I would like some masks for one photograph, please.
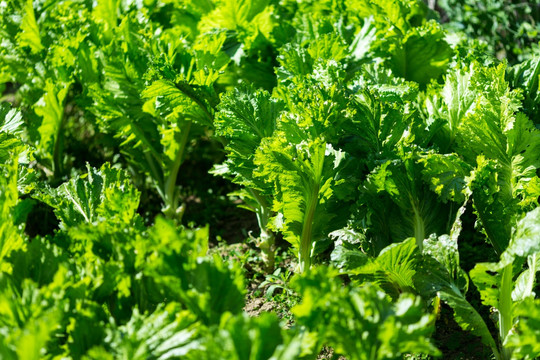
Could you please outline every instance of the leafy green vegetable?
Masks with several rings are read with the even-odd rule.
[[[308,143],[295,146],[286,143],[283,137],[274,136],[263,142],[260,152],[256,153],[255,162],[261,169],[256,175],[266,178],[274,183],[274,199],[273,210],[277,213],[273,225],[275,229],[283,232],[285,239],[293,245],[298,251],[299,265],[301,272],[309,270],[316,243],[325,240],[335,223],[331,223],[333,219],[329,210],[335,198],[333,188],[341,183],[339,176],[339,170],[343,160],[343,154],[333,149],[330,145],[318,140]]]
[[[80,83],[73,74],[78,72],[78,64],[76,60],[82,43],[89,32],[87,11],[82,4],[59,4],[48,10],[46,4],[29,1],[8,1],[2,9],[2,37],[7,40],[0,46],[1,71],[0,84],[19,84],[24,86],[16,85],[13,94],[8,95],[7,99],[22,104],[21,109],[27,133],[26,140],[34,143],[36,148],[36,158],[42,166],[41,170],[48,176],[52,176],[54,181],[59,181],[66,173],[65,164],[69,163],[64,152],[64,145],[70,113],[74,105],[66,106],[69,101],[78,90],[74,90]]]
[[[507,69],[506,79],[513,88],[517,88],[523,90],[524,99],[523,102],[523,111],[538,125],[538,117],[540,114],[540,96],[538,92],[540,77],[540,57],[537,56]]]
[[[320,267],[293,281],[293,286],[303,294],[303,301],[292,309],[299,324],[318,334],[320,343],[327,343],[335,349],[338,354],[346,354],[352,359],[393,359],[409,352],[437,355],[439,351],[429,342],[428,338],[433,328],[433,317],[424,310],[420,298],[407,294],[402,294],[394,304],[374,285],[366,285],[360,288],[343,287],[336,271]]]
[[[99,122],[104,131],[113,132],[122,139],[124,152],[136,167],[150,176],[164,204],[163,211],[168,217],[180,220],[184,210],[184,205],[178,205],[179,199],[176,183],[180,168],[185,158],[187,145],[195,132],[195,127],[210,127],[213,119],[213,108],[218,100],[213,85],[219,73],[229,61],[219,56],[225,37],[224,33],[209,35],[198,44],[202,50],[186,48],[179,39],[174,40],[174,45],[169,46],[167,42],[172,40],[175,32],[165,32],[159,37],[155,37],[156,46],[149,46],[144,43],[144,36],[153,33],[150,25],[141,25],[134,17],[126,17],[118,29],[118,36],[113,40],[114,46],[107,48],[108,56],[103,65],[106,76],[103,83],[90,83],[91,95],[96,105],[93,110],[99,118]],[[148,69],[147,62],[152,62],[155,66]],[[163,51],[166,46],[170,51]]]
[[[528,297],[514,308],[515,316],[519,317],[519,321],[515,329],[512,329],[506,338],[503,346],[513,349],[512,358],[517,359],[533,359],[539,356],[540,352],[540,348],[538,346],[538,334],[539,327],[538,323],[539,317],[538,311],[540,303],[538,299],[533,300],[532,298]]]
[[[18,165],[17,158],[19,154],[15,153],[14,159],[2,166],[1,171],[2,174],[0,182],[0,219],[2,220],[0,224],[0,271],[3,272],[11,273],[12,265],[5,260],[13,251],[24,248],[25,244],[24,239],[18,228],[14,225],[14,211],[18,201],[18,194],[17,183],[18,173],[17,169]]]
[[[360,0],[352,1],[349,5],[353,15],[366,19],[373,16],[375,26],[377,30],[377,37],[371,44],[372,56],[382,59],[395,74],[408,80],[417,82],[422,86],[427,85],[431,79],[437,79],[444,73],[453,55],[452,50],[444,38],[446,34],[435,21],[427,21],[427,9],[421,1],[394,1],[382,0],[370,1]]]
[[[202,341],[202,349],[199,351],[193,351],[188,355],[187,359],[208,359],[223,358],[239,360],[248,360],[252,359],[260,360],[273,359],[278,352],[278,348],[283,345],[284,341],[283,335],[277,318],[274,314],[264,313],[257,317],[249,317],[246,313],[235,317],[230,314],[226,313],[222,318],[221,322],[217,328],[209,329]]]
[[[0,359],[316,359],[324,346],[349,359],[456,358],[470,349],[491,351],[496,360],[539,358],[538,292],[540,210],[539,47],[533,42],[540,30],[540,14],[536,5],[498,0],[472,2],[401,0],[147,0],[143,1],[5,0],[0,2],[0,285]],[[281,312],[252,317],[243,311],[264,290]],[[269,288],[252,286],[276,267],[286,275]],[[253,219],[230,209],[237,205],[254,213],[261,233],[253,238]],[[471,336],[457,336],[441,303],[451,308],[456,323]],[[260,253],[246,245],[227,252],[229,244],[252,237]],[[289,274],[287,252],[299,259],[289,285]],[[204,176],[208,168],[232,183]],[[183,217],[187,206],[195,210]]]
[[[451,49],[444,39],[444,33],[438,25],[434,22],[430,22],[421,27],[409,30],[402,38],[397,37],[393,39],[391,37],[388,42],[384,42],[379,46],[389,46],[388,51],[390,55],[389,66],[395,74],[408,80],[417,82],[422,85],[426,85],[432,79],[437,79],[444,73],[449,62],[453,54]]]
[[[198,348],[198,344],[196,340],[198,335],[196,319],[189,311],[183,311],[178,303],[171,303],[165,306],[160,306],[150,315],[141,314],[135,309],[133,315],[125,325],[112,326],[107,329],[107,338],[103,345],[91,348],[83,359],[101,358],[106,359],[124,358],[137,359],[164,359],[177,358],[185,355]]]
[[[422,249],[423,240],[427,238],[432,234],[442,235],[450,230],[458,208],[457,204],[463,201],[465,184],[465,178],[468,168],[457,156],[447,156],[431,153],[422,153],[416,148],[405,148],[401,147],[395,159],[385,161],[370,174],[362,188],[361,204],[366,204],[368,208],[367,219],[370,225],[369,236],[373,237],[372,244],[376,252],[390,243],[397,242],[409,237],[415,237],[418,248]]]
[[[38,150],[43,152],[45,157],[50,157],[49,161],[52,161],[52,170],[58,176],[63,173],[62,166],[62,159],[60,158],[62,151],[62,142],[61,133],[63,129],[64,113],[64,102],[70,87],[69,82],[59,82],[55,85],[51,80],[47,80],[45,86],[45,92],[43,96],[35,105],[35,111],[38,116],[42,117],[42,123],[38,130],[40,136],[40,140]]]
[[[231,178],[232,181],[245,187],[242,197],[248,208],[256,213],[259,226],[261,232],[257,246],[262,250],[267,269],[274,269],[275,234],[268,228],[272,215],[272,204],[271,187],[262,179],[254,175],[256,168],[254,161],[256,151],[264,138],[272,136],[276,127],[277,119],[283,107],[282,102],[271,98],[267,92],[260,91],[254,92],[248,89],[244,91],[237,90],[223,97],[219,107],[219,111],[215,121],[216,135],[227,141],[225,146],[227,153],[227,158],[225,162],[214,169],[214,173]]]
[[[139,196],[138,192],[129,181],[127,176],[124,172],[111,168],[109,164],[105,164],[98,170],[87,165],[88,173],[84,176],[72,179],[68,182],[63,184],[56,189],[51,189],[38,195],[37,198],[55,209],[55,213],[61,221],[61,226],[65,229],[83,223],[94,223],[102,221],[112,221],[117,218],[120,223],[129,224],[135,215],[139,201]]]
[[[419,255],[414,238],[410,238],[400,243],[392,244],[382,250],[377,258],[371,258],[359,251],[351,249],[347,251],[343,248],[348,245],[338,244],[332,255],[333,262],[341,263],[341,271],[352,277],[355,283],[363,283],[367,281],[373,282],[380,286],[386,293],[395,298],[399,297],[399,294],[412,291],[414,287],[414,280],[416,273],[416,268],[419,262],[418,255]]]
[[[499,263],[478,263],[469,274],[480,293],[483,304],[490,306],[498,313],[498,320],[496,324],[499,331],[498,343],[491,335],[486,324],[475,309],[465,298],[463,292],[467,287],[468,282],[459,265],[459,259],[457,249],[457,238],[461,229],[460,222],[456,222],[453,236],[440,238],[435,242],[427,242],[425,251],[427,255],[422,266],[421,276],[416,280],[416,285],[421,291],[436,292],[441,299],[453,308],[456,320],[463,329],[481,337],[483,342],[491,348],[495,357],[499,359],[509,359],[514,358],[512,354],[514,350],[520,351],[519,337],[512,329],[520,324],[519,311],[514,310],[529,303],[534,297],[533,290],[537,269],[536,258],[538,254],[538,242],[532,239],[538,236],[538,216],[540,208],[530,212],[518,223],[508,247],[502,255]],[[522,271],[522,263],[519,259],[528,259],[529,269]],[[524,351],[531,351],[527,346],[527,338],[525,334],[524,343]],[[514,346],[507,346],[510,335]],[[515,273],[522,273],[515,280]]]
[[[540,232],[540,207],[529,213],[517,223],[517,227],[507,248],[503,253],[499,263],[483,263],[477,264],[470,274],[473,281],[479,290],[484,304],[497,309],[499,317],[498,319],[499,337],[502,344],[501,353],[504,358],[511,358],[512,348],[504,347],[504,342],[517,319],[513,309],[516,305],[527,298],[532,298],[536,275],[536,258],[540,252],[540,246],[536,240]],[[515,286],[513,265],[521,265],[517,260],[529,257],[529,263],[531,267],[526,275],[527,279],[525,288],[513,290]]]
[[[476,62],[465,68],[456,68],[454,73],[447,76],[445,85],[438,94],[431,98],[429,122],[435,122],[439,119],[444,119],[444,125],[436,135],[434,139],[443,151],[452,150],[461,155],[465,161],[476,168],[468,179],[468,186],[472,192],[472,197],[476,211],[486,234],[499,255],[503,252],[510,239],[511,230],[517,218],[526,211],[533,209],[538,202],[538,178],[536,171],[539,166],[537,154],[540,149],[540,133],[523,113],[519,113],[521,106],[521,95],[515,90],[511,90],[505,79],[505,66],[502,64],[496,67],[482,67]]]

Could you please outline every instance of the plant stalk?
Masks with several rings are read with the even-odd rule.
[[[178,204],[178,200],[176,192],[176,182],[179,170],[184,158],[186,145],[189,137],[192,121],[186,121],[183,127],[182,126],[179,142],[179,147],[172,166],[171,167],[170,172],[165,181],[164,202],[165,208],[164,206],[163,212],[168,219],[175,219],[181,222],[185,207],[183,203],[179,208]]]
[[[54,179],[60,179],[63,173],[63,169],[61,155],[62,157],[61,141],[62,141],[61,137],[63,134],[62,130],[64,126],[64,116],[63,116],[58,127],[58,129],[55,135],[55,141],[53,151],[53,173]]]
[[[312,235],[313,221],[318,202],[319,185],[318,184],[314,186],[311,195],[308,200],[307,209],[303,224],[300,242],[299,261],[300,272],[303,273],[311,267],[311,257]]]
[[[260,231],[260,238],[257,245],[261,251],[263,261],[268,272],[273,272],[275,265],[275,235],[272,231],[268,230],[268,225],[271,215],[271,211],[270,206],[264,197],[260,192],[254,189],[248,189],[249,192],[257,202],[258,208],[255,210]]]
[[[508,360],[511,359],[511,349],[502,347],[502,345],[513,326],[512,305],[512,293],[513,283],[512,279],[513,275],[513,268],[512,264],[508,264],[503,270],[501,285],[501,288],[499,294],[499,335],[501,347],[501,355],[504,360]]]
[[[424,222],[418,210],[417,209],[416,205],[413,204],[414,218],[414,234],[419,251],[422,252],[423,248],[423,243],[425,236],[425,229]]]
[[[65,120],[67,115],[68,110],[66,106],[64,106],[64,100],[58,106],[63,107],[63,111],[59,114],[61,117],[57,130],[55,134],[53,152],[52,156],[53,164],[53,178],[56,180],[60,180],[62,176],[64,171],[62,161],[62,156],[63,132],[65,124]]]

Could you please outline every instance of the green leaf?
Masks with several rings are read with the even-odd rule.
[[[366,93],[368,89],[372,96],[377,97],[381,99],[381,104],[371,101],[370,106],[378,106],[385,108],[391,103],[403,105],[408,101],[417,99],[418,93],[418,84],[414,82],[404,80],[403,78],[397,76],[389,69],[378,63],[371,63],[362,65],[361,71],[357,74],[358,78],[355,78],[353,85],[355,90],[361,90]],[[400,106],[402,112],[410,113],[412,110],[404,106]],[[364,96],[361,91],[358,94]]]
[[[55,209],[55,214],[61,221],[61,227],[65,229],[85,223],[93,223],[105,221],[115,221],[119,223],[130,224],[135,215],[139,202],[139,193],[130,182],[127,175],[122,171],[112,168],[107,162],[98,170],[87,165],[88,173],[74,178],[55,189],[48,189],[34,196],[39,200],[44,202]]]
[[[4,103],[0,103],[0,133],[6,133],[10,134],[15,135],[22,133],[23,129],[23,122],[22,115],[16,108],[11,108],[8,104]]]
[[[222,314],[226,312],[237,314],[242,310],[244,303],[244,279],[240,267],[235,264],[229,264],[225,262],[216,254],[213,258],[205,257],[208,247],[208,228],[193,232],[185,231],[179,233],[171,223],[161,218],[157,218],[155,226],[151,230],[149,243],[141,244],[146,255],[138,260],[144,268],[144,274],[152,279],[153,286],[163,299],[174,299],[182,303],[206,325],[219,323]]]
[[[473,306],[466,300],[465,295],[458,291],[448,288],[443,288],[438,293],[442,301],[446,302],[454,311],[454,317],[459,326],[464,330],[470,332],[474,335],[479,336],[482,340],[482,342],[491,348],[494,354],[499,355],[495,341],[483,319]]]
[[[347,271],[349,269],[356,269],[366,264],[371,259],[362,250],[362,245],[366,242],[366,238],[364,234],[358,232],[351,228],[346,227],[342,229],[334,231],[328,235],[334,239],[334,249],[331,254],[330,258],[333,266],[343,271]]]
[[[409,237],[415,237],[419,248],[421,249],[423,240],[433,234],[441,235],[449,232],[458,207],[455,200],[462,200],[461,184],[464,171],[458,157],[453,156],[441,157],[432,153],[425,153],[415,147],[404,147],[398,147],[398,152],[393,159],[387,159],[370,173],[362,188],[362,196],[359,203],[367,206],[368,236],[372,237],[373,248],[377,251],[393,242],[398,242]],[[446,169],[444,163],[452,164],[454,168]],[[437,191],[443,196],[438,196]],[[454,201],[448,202],[453,197]]]
[[[374,23],[374,19],[370,17],[365,20],[365,21],[359,32],[356,35],[349,49],[351,53],[351,57],[356,60],[363,60],[367,56],[370,51],[372,44],[376,39],[377,28]]]
[[[24,247],[12,252],[8,259],[12,266],[13,270],[11,279],[16,284],[22,284],[26,279],[30,279],[39,286],[44,286],[49,284],[54,281],[55,276],[60,267],[65,266],[69,261],[69,255],[61,248],[54,244],[54,240],[50,237],[43,238],[41,237],[34,237],[31,242],[28,242]]]
[[[62,171],[62,151],[64,111],[64,102],[68,93],[71,83],[58,81],[56,84],[52,79],[47,79],[45,86],[45,93],[34,106],[34,110],[37,115],[43,119],[38,129],[40,139],[37,145],[39,150],[45,158],[50,161],[50,165],[56,174]]]
[[[487,158],[496,159],[506,164],[511,163],[513,157],[519,155],[522,150],[533,151],[538,145],[538,136],[535,131],[528,133],[523,131],[531,128],[530,121],[521,115],[516,114],[521,106],[521,99],[518,92],[510,89],[504,77],[506,67],[502,64],[496,67],[475,67],[471,80],[471,90],[478,96],[469,114],[463,120],[458,129],[459,134],[457,148],[458,152],[463,155],[468,162],[472,164],[481,153]],[[515,141],[521,137],[521,141]]]
[[[278,58],[277,58],[281,66],[276,72],[278,79],[282,79],[282,81],[293,78],[295,76],[304,77],[313,71],[314,62],[306,49],[292,44],[288,44],[283,47]]]
[[[193,314],[188,311],[182,309],[181,305],[173,302],[166,305],[160,304],[155,311],[150,314],[141,314],[136,308],[127,323],[123,325],[113,325],[108,328],[106,340],[101,346],[92,348],[84,359],[102,358],[105,354],[111,354],[116,358],[134,359],[134,360],[183,358],[192,351],[200,346],[197,339],[200,325]]]
[[[474,72],[475,65],[471,64],[468,70],[458,67],[453,71],[449,73],[445,79],[445,85],[441,91],[441,95],[447,109],[448,125],[449,129],[453,133],[457,130],[462,121],[462,120],[473,107],[475,100],[475,93],[471,85],[471,77]]]
[[[502,279],[502,274],[503,268],[496,263],[479,263],[471,270],[470,275],[472,280],[480,292],[483,304],[495,308],[499,308],[499,297]]]
[[[512,349],[512,359],[536,359],[540,354],[540,299],[534,299],[529,297],[515,308],[515,315],[519,317],[516,327],[511,332],[505,340],[504,346]]]
[[[269,5],[269,0],[254,0],[250,1],[246,0],[237,1],[231,0],[224,0],[219,3],[214,10],[210,12],[201,20],[200,27],[203,32],[215,29],[227,29],[234,30],[243,28],[248,29],[253,28],[252,31],[259,31],[267,37],[269,37],[273,27],[272,9]]]
[[[107,43],[109,40],[110,42],[113,35],[113,31],[118,25],[119,1],[115,0],[99,0],[92,10],[92,16],[94,21],[102,26],[102,34]]]
[[[536,275],[540,270],[540,253],[536,253],[527,257],[528,268],[521,273],[516,279],[514,289],[512,293],[512,299],[515,301],[519,301],[529,297],[534,297],[535,293],[533,292],[536,281]]]
[[[515,230],[512,235],[512,238],[506,250],[501,257],[501,265],[505,266],[512,263],[517,258],[526,258],[540,253],[540,243],[538,240],[540,236],[540,208],[537,208],[529,212],[521,219],[518,222]]]
[[[457,213],[453,224],[449,234],[444,234],[438,237],[432,236],[424,241],[424,255],[431,257],[441,265],[444,273],[443,277],[449,276],[448,279],[444,280],[464,293],[467,291],[469,282],[467,274],[461,269],[460,264],[458,245],[458,239],[462,230],[462,223],[461,216],[465,213],[468,200],[466,197],[463,204],[459,209]]]
[[[386,284],[393,286],[398,287],[398,293],[410,291],[413,287],[413,279],[416,273],[417,257],[416,239],[410,238],[401,243],[389,245],[387,248],[383,249],[375,261],[378,268],[375,274],[377,281],[384,289]]]
[[[13,156],[17,155],[19,163],[28,163],[28,149],[21,140],[20,136],[23,131],[23,126],[22,114],[16,109],[12,108],[8,104],[0,103],[0,164],[6,164],[12,160]]]
[[[33,282],[28,280],[16,285],[4,274],[0,274],[0,319],[0,335],[0,355],[8,359],[42,359],[43,353],[47,353],[50,345],[54,345],[58,331],[62,326],[62,317],[69,307],[68,303],[64,298],[66,285],[70,283],[66,277],[67,272],[64,268],[55,274],[53,281],[46,286],[39,287]]]
[[[206,98],[205,92],[211,91],[201,86],[198,88],[182,81],[176,83],[166,80],[157,80],[144,90],[141,95],[144,99],[150,99],[156,102],[156,108],[163,108],[168,114],[166,115],[175,118],[180,117],[181,120],[193,120],[201,122],[203,124],[210,125],[213,117],[210,112],[211,106]]]
[[[227,154],[227,158],[223,164],[214,166],[211,172],[215,175],[220,175],[246,187],[239,194],[244,203],[246,208],[256,213],[261,234],[257,245],[263,253],[263,260],[270,270],[274,267],[274,235],[269,228],[269,222],[272,215],[272,204],[271,185],[262,178],[254,176],[256,166],[254,162],[255,154],[263,139],[272,136],[277,126],[277,120],[283,108],[283,103],[271,97],[269,93],[264,91],[255,91],[253,87],[245,87],[226,94],[222,98],[215,122],[216,135],[225,141],[225,150]]]
[[[2,272],[11,273],[12,269],[12,265],[6,261],[7,257],[14,251],[25,248],[26,244],[23,236],[19,229],[15,224],[15,220],[14,216],[15,208],[19,200],[19,194],[17,186],[18,171],[17,153],[11,153],[12,157],[0,168],[0,275]]]
[[[387,89],[375,88],[373,91],[361,90],[356,94],[354,107],[357,111],[353,121],[352,128],[347,129],[352,139],[347,141],[352,144],[348,144],[347,149],[351,148],[351,151],[358,152],[357,156],[361,158],[364,157],[383,156],[393,151],[399,142],[406,136],[406,132],[411,122],[411,113],[404,107],[400,104],[392,103],[387,97],[392,90]],[[371,80],[362,80],[358,82],[358,86],[371,86],[365,83]],[[398,96],[401,102],[401,93]]]
[[[355,0],[348,4],[349,11],[352,11],[356,16],[367,17],[373,16],[381,33],[388,32],[405,33],[409,28],[423,24],[426,20],[427,8],[425,4],[419,1],[413,0]]]
[[[24,9],[24,13],[21,26],[22,31],[18,35],[19,45],[24,46],[28,46],[33,54],[38,53],[45,48],[42,44],[38,25],[36,21],[32,0],[27,0]]]
[[[233,177],[233,181],[245,186],[261,190],[267,186],[253,175],[255,168],[254,159],[256,150],[260,146],[262,139],[272,136],[277,126],[277,119],[283,107],[282,103],[276,99],[271,98],[270,94],[264,91],[257,91],[248,88],[244,89],[236,89],[222,97],[215,123],[216,135],[221,137],[227,141],[225,148],[227,152],[227,159],[225,163],[229,172]]]
[[[339,227],[339,223],[333,222],[334,216],[330,210],[332,205],[334,188],[343,182],[339,177],[340,165],[344,159],[343,154],[335,150],[329,145],[320,140],[308,141],[295,145],[288,143],[284,134],[277,134],[271,138],[264,139],[255,157],[255,164],[259,166],[255,175],[266,179],[274,185],[274,199],[273,210],[278,214],[274,221],[274,228],[283,232],[285,239],[297,249],[301,271],[306,271],[311,265],[311,259],[316,243],[327,239],[329,232]]]
[[[382,40],[380,47],[380,52],[383,58],[389,54],[388,65],[396,75],[400,76],[410,81],[414,81],[423,86],[427,85],[432,79],[438,79],[445,71],[453,55],[453,51],[445,40],[445,34],[439,25],[435,21],[431,21],[422,27],[410,29],[402,38],[398,37],[393,38],[389,37],[387,41]]]
[[[520,155],[515,157],[513,162],[509,164],[494,160],[488,160],[480,155],[477,160],[478,165],[467,181],[472,193],[475,210],[482,225],[483,230],[499,255],[505,250],[511,240],[512,229],[516,224],[517,219],[528,210],[535,207],[538,200],[537,190],[535,190],[538,179],[535,169],[536,165],[525,164],[535,158],[531,155],[526,156],[530,159],[526,160]]]
[[[424,181],[430,184],[431,190],[438,194],[443,202],[453,201],[461,203],[465,200],[466,184],[466,178],[472,169],[455,154],[449,154],[443,155],[435,153],[429,153],[418,161],[424,165],[422,172]]]
[[[317,37],[315,41],[311,42],[307,50],[311,57],[316,63],[325,60],[332,60],[338,62],[342,61],[348,54],[347,45],[339,35],[332,33],[328,34],[321,34],[321,36]]]
[[[499,316],[498,326],[500,339],[503,344],[511,333],[517,316],[514,309],[521,300],[532,297],[532,290],[535,284],[536,266],[534,258],[540,251],[537,239],[540,235],[539,221],[540,207],[529,213],[517,223],[517,227],[513,234],[511,242],[501,256],[500,263],[478,263],[470,273],[471,278],[479,290],[483,303],[498,310]],[[524,279],[513,280],[514,269],[519,267],[518,272],[522,264],[516,259],[531,257],[531,263],[532,267],[525,276],[526,285],[522,284]],[[509,353],[509,349],[504,349],[504,353]]]
[[[275,359],[274,355],[278,349],[285,345],[284,339],[277,315],[269,313],[263,313],[257,317],[251,317],[244,313],[233,316],[229,313],[225,313],[222,318],[218,327],[208,329],[201,342],[201,351],[196,350],[188,354],[188,359],[194,359],[209,360],[221,358],[240,360],[264,360]]]
[[[524,112],[532,119],[538,119],[540,112],[540,94],[539,90],[540,76],[540,57],[536,56],[507,69],[506,78],[510,85],[514,88],[518,88],[523,90],[524,99],[523,102]],[[534,121],[538,123],[537,120]]]
[[[438,355],[439,351],[429,342],[429,337],[434,328],[432,315],[427,314],[423,308],[421,299],[410,294],[403,294],[393,303],[375,286],[368,284],[360,288],[343,286],[336,272],[321,266],[302,276],[294,278],[292,285],[302,296],[302,302],[291,309],[296,318],[298,324],[317,334],[319,344],[326,344],[335,349],[336,353],[345,355],[350,359],[390,359],[397,358],[407,353],[418,353]]]
[[[279,120],[278,129],[286,133],[289,140],[297,143],[307,139],[314,139],[321,138],[337,147],[342,137],[347,136],[346,129],[352,129],[350,124],[355,115],[354,104],[354,99],[344,85],[343,66],[334,61],[330,60],[314,66],[313,76],[296,78],[294,85],[277,87],[275,96],[285,101],[286,108]]]
[[[472,191],[475,210],[481,223],[484,231],[494,247],[497,253],[502,253],[510,241],[511,228],[515,220],[515,213],[510,205],[515,200],[509,197],[508,192],[501,189],[505,184],[500,181],[498,175],[502,168],[496,162],[487,160],[483,157],[479,157],[477,161],[478,165],[468,180],[468,186]]]
[[[481,338],[483,343],[489,346],[497,357],[500,352],[488,327],[479,313],[468,301],[465,294],[469,283],[466,273],[461,269],[458,248],[458,238],[462,230],[461,217],[465,211],[468,199],[466,199],[457,213],[450,233],[437,237],[433,236],[424,241],[424,248],[422,261],[418,264],[417,275],[414,280],[415,287],[421,294],[431,297],[436,295],[453,309],[455,321],[463,330],[468,331]]]
[[[474,110],[477,98],[477,94],[474,89],[473,83],[471,79],[479,67],[477,63],[473,63],[467,68],[459,64],[455,67],[446,75],[444,85],[441,89],[439,85],[431,85],[429,89],[424,104],[430,117],[427,119],[428,125],[432,125],[440,119],[444,119],[444,125],[435,136],[435,141],[440,148],[444,150],[450,149],[454,144],[457,138],[459,132],[459,128],[466,118]]]
[[[412,292],[414,287],[414,279],[416,275],[416,269],[419,262],[419,254],[414,237],[410,238],[400,243],[392,244],[382,250],[376,258],[370,259],[357,250],[355,258],[358,261],[345,264],[342,270],[345,273],[354,276],[355,283],[369,281],[371,281],[379,285],[386,293],[394,298],[398,298],[400,294],[407,292]],[[348,259],[352,259],[352,254],[349,253]]]

